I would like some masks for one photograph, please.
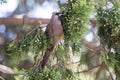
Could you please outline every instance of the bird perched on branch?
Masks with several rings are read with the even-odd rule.
[[[47,63],[50,57],[50,54],[51,56],[54,52],[55,47],[58,45],[59,41],[64,39],[64,34],[62,25],[60,20],[59,17],[61,13],[59,13],[53,12],[51,19],[48,25],[47,26],[45,33],[48,38],[52,39],[52,43],[51,48],[46,51],[44,57],[43,55],[43,60],[41,62],[41,67],[44,68],[44,67]]]

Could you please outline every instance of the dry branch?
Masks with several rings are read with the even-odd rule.
[[[11,75],[12,76],[17,75],[12,69],[6,66],[0,64],[0,73],[2,74]]]
[[[40,25],[40,23],[43,24],[48,24],[50,20],[50,19],[36,18],[32,18],[24,17],[22,18],[0,18],[0,24],[9,25],[14,25],[12,26],[21,25],[34,25],[32,26]]]
[[[12,18],[0,18],[0,26],[1,24],[8,25],[14,25],[12,26],[21,25],[40,25],[40,23],[44,24],[48,24],[50,21],[50,19],[38,18],[30,18],[26,17],[18,18],[10,17]],[[90,22],[95,25],[96,24],[96,20],[92,19],[90,19]]]
[[[103,65],[103,61],[101,64],[94,66],[86,70],[84,70],[76,73],[82,73],[87,72],[100,67]]]

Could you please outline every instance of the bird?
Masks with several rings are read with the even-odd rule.
[[[44,68],[48,61],[49,61],[50,57],[54,52],[55,47],[57,46],[60,41],[64,39],[64,35],[63,26],[62,25],[59,17],[61,13],[57,12],[53,12],[52,15],[52,16],[49,23],[48,23],[47,27],[45,31],[45,36],[46,34],[47,38],[52,39],[52,43],[51,48],[48,49],[45,53],[43,57],[43,60],[41,62],[41,67]]]

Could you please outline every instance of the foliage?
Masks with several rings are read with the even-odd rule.
[[[55,80],[59,79],[61,75],[60,74],[59,72],[52,69],[46,68],[43,70],[40,68],[37,69],[32,71],[26,71],[26,75],[24,76],[23,80]]]
[[[46,68],[43,70],[42,71],[40,67],[37,67],[36,69],[28,71],[26,71],[24,80],[55,80],[59,79],[64,80],[76,80],[76,76],[74,71],[72,69],[68,68],[68,65],[66,65],[70,62],[69,58],[69,54],[70,48],[71,47],[73,52],[77,52],[80,53],[81,48],[81,44],[80,40],[82,39],[85,34],[87,30],[87,28],[86,26],[89,22],[89,15],[93,8],[94,4],[94,0],[75,0],[74,2],[70,2],[67,7],[65,6],[64,5],[63,13],[60,18],[61,19],[64,30],[65,39],[63,45],[60,45],[56,48],[55,53],[56,53],[53,58],[57,58],[57,63],[56,61],[57,67],[57,69],[53,67],[55,66],[51,64],[47,65],[53,68]],[[51,45],[51,40],[48,40],[44,34],[41,27],[36,27],[38,28],[35,28],[26,34],[25,35],[21,40],[16,43],[14,43],[14,42],[9,45],[7,51],[10,55],[11,58],[12,56],[14,60],[21,60],[22,57],[26,57],[26,55],[30,52],[32,52],[34,56],[34,53],[44,53]],[[44,56],[39,56],[38,55],[39,59],[35,61],[39,61]],[[52,61],[51,62],[52,64]]]
[[[26,57],[29,52],[36,53],[37,54],[41,51],[43,51],[48,50],[46,49],[50,47],[50,43],[51,41],[47,39],[47,38],[44,34],[41,27],[36,27],[38,28],[35,28],[31,31],[24,35],[24,37],[16,43],[16,42],[11,43],[8,47],[7,50],[7,51],[11,57],[12,58],[19,61],[16,62],[18,62],[23,59],[25,58],[23,57]]]
[[[58,79],[62,80],[60,79],[65,80],[75,80],[74,76],[73,78],[73,74],[72,70],[68,69],[65,69],[64,73],[62,74],[61,75],[60,71],[53,70],[53,68],[45,68],[43,71],[40,67],[36,69],[31,71],[26,71],[24,70],[25,75],[24,75],[22,80],[60,80]]]
[[[110,49],[110,47],[114,47],[115,45],[114,46],[115,43],[118,44],[120,43],[120,10],[119,12],[117,7],[112,7],[114,8],[108,9],[106,10],[101,8],[97,9],[98,11],[98,15],[99,27],[99,31],[98,35],[100,36],[101,40],[100,40],[102,44],[107,45]]]
[[[93,0],[75,0],[75,1],[69,4],[67,8],[63,9],[64,11],[63,10],[63,15],[61,17],[62,24],[64,29],[65,37],[65,43],[68,47],[68,45],[72,47],[76,45],[74,43],[78,42],[82,39],[84,35],[87,30],[86,24],[87,25],[89,21],[87,20],[89,20],[88,17],[93,8],[94,4]]]
[[[101,44],[104,46],[108,46],[107,47],[109,50],[109,54],[107,56],[109,57],[105,60],[108,61],[108,64],[109,62],[111,66],[112,64],[116,72],[117,78],[117,80],[119,80],[120,79],[119,74],[120,76],[120,61],[119,63],[120,59],[120,45],[119,47],[120,43],[120,12],[119,8],[120,8],[117,4],[117,3],[115,4],[115,2],[118,0],[115,0],[114,3],[112,2],[111,3],[115,5],[112,8],[108,8],[106,4],[104,3],[99,3],[104,6],[98,6],[97,11],[97,17],[99,24],[99,29],[98,34],[100,37]]]

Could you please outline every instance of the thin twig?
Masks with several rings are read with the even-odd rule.
[[[106,68],[106,69],[109,73],[112,80],[114,80],[114,79],[111,72],[110,71],[107,64],[105,64]]]
[[[105,61],[103,61],[100,66],[97,72],[96,71],[96,75],[95,80],[97,80],[101,70],[103,68],[104,62]]]
[[[103,63],[100,64],[95,66],[86,70],[84,70],[76,73],[82,73],[90,71],[96,68],[101,66]]]

